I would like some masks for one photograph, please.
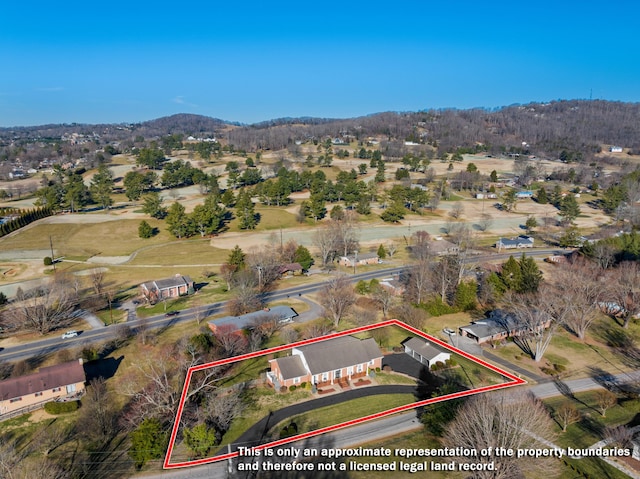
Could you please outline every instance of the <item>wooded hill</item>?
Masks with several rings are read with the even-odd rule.
[[[296,142],[327,138],[365,141],[371,137],[384,141],[382,148],[390,157],[400,154],[405,141],[433,145],[441,153],[461,150],[481,150],[491,153],[513,152],[558,158],[562,152],[571,160],[588,159],[604,145],[624,146],[630,154],[640,154],[640,103],[627,103],[596,100],[571,100],[508,106],[493,110],[479,109],[461,110],[451,109],[429,110],[414,112],[388,112],[350,119],[285,118],[249,125],[241,125],[199,115],[179,114],[137,124],[102,125],[50,125],[34,127],[0,128],[0,140],[5,147],[22,141],[55,140],[66,134],[100,135],[99,145],[114,141],[132,141],[136,138],[150,139],[172,134],[192,135],[196,137],[215,137],[247,152],[262,149],[278,150],[292,147]],[[3,154],[0,159],[8,159],[10,155]]]

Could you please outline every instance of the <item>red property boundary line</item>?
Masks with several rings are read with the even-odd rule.
[[[261,450],[301,440],[387,416],[426,405],[520,385],[526,384],[526,381],[489,363],[431,336],[396,319],[386,321],[320,337],[288,344],[204,364],[189,368],[186,377],[175,421],[171,434],[168,448],[163,465],[163,469],[181,468],[217,462],[240,456],[238,452],[229,453],[209,458],[177,463],[169,463],[175,443],[179,426],[191,379],[193,373],[199,371],[222,365],[229,364],[261,356],[327,340],[389,326],[397,326],[468,359],[509,379],[509,382],[454,393],[434,398],[427,399],[349,421],[253,447],[254,450]]]

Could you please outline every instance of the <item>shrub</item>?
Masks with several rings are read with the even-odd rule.
[[[53,261],[51,257],[47,256],[48,257],[44,257],[43,262],[45,266],[51,266],[53,263]]]
[[[296,390],[297,388],[297,386],[296,385],[292,385],[289,387],[289,391],[292,392]]]
[[[99,359],[99,355],[97,350],[95,348],[89,347],[85,347],[82,351],[82,357],[85,362],[88,362],[93,361]]]
[[[442,301],[441,297],[436,297],[429,301],[420,305],[420,307],[424,309],[433,316],[439,316],[453,313],[457,312],[457,308],[453,307]]]
[[[286,386],[281,386],[280,388],[280,392],[283,393],[287,392],[287,390],[288,390]]]
[[[378,374],[381,370],[380,367],[376,367],[375,370]]]
[[[306,389],[307,385],[307,383],[306,382],[302,382],[299,387],[302,389]]]
[[[75,401],[61,402],[52,401],[45,404],[44,407],[45,411],[50,414],[55,414],[53,415],[68,413],[76,411],[79,407],[79,401]]]
[[[567,367],[561,364],[555,363],[552,365],[556,372],[561,373],[565,371]]]

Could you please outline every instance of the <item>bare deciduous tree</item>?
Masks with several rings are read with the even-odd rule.
[[[624,329],[628,328],[631,319],[640,314],[640,264],[637,262],[624,261],[616,268],[607,271],[607,292],[614,301],[619,307],[618,316],[622,317]]]
[[[526,333],[513,337],[514,341],[524,352],[528,354],[537,362],[541,360],[560,324],[557,317],[552,314],[554,306],[553,301],[557,299],[547,294],[548,288],[536,293],[519,294],[508,291],[503,298],[506,310],[513,315],[519,325],[525,329]],[[566,311],[563,307],[560,311]]]
[[[96,295],[101,295],[103,290],[104,284],[105,274],[104,269],[98,268],[94,268],[96,269],[91,270],[90,277],[93,289]]]
[[[605,417],[606,415],[606,411],[617,404],[617,396],[612,392],[605,389],[597,390],[596,397],[596,402],[602,416]]]
[[[581,414],[573,404],[569,402],[565,401],[555,410],[555,415],[562,428],[563,432],[566,432],[567,427],[571,424],[578,422],[581,418]]]
[[[5,322],[13,329],[34,331],[43,335],[53,330],[64,327],[74,321],[72,313],[76,305],[75,296],[72,290],[54,279],[29,294],[19,292],[12,307],[6,311]]]
[[[522,394],[498,394],[486,393],[469,399],[457,412],[456,417],[448,427],[445,437],[445,443],[450,446],[480,450],[491,447],[495,450],[499,448],[522,449],[541,448],[540,439],[549,440],[553,429],[553,423],[543,404],[530,396]],[[476,471],[472,477],[480,479],[505,479],[522,476],[524,470],[533,477],[546,477],[554,463],[538,458],[520,458],[504,456],[493,456],[489,457],[460,457],[461,461],[488,463],[493,461],[496,470]]]
[[[319,302],[324,308],[327,315],[332,319],[334,326],[338,326],[339,322],[348,311],[350,307],[356,302],[356,296],[352,286],[349,280],[346,276],[342,275],[334,278],[327,282],[320,292],[319,298]]]
[[[564,322],[567,328],[574,332],[579,339],[584,340],[587,331],[600,314],[598,303],[602,301],[603,285],[599,279],[602,273],[597,264],[583,259],[579,259],[556,272],[555,290],[558,297],[563,298]]]

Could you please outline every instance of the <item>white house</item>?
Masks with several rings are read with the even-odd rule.
[[[450,353],[443,351],[433,346],[423,339],[417,337],[413,337],[403,342],[405,353],[430,368],[437,363],[440,362],[444,363],[449,360],[451,356]]]

